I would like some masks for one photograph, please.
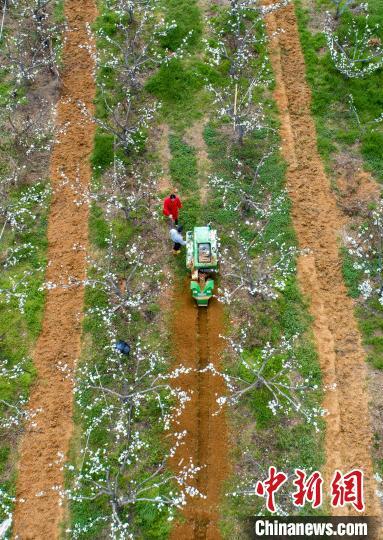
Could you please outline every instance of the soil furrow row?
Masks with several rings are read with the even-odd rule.
[[[45,281],[52,283],[52,288],[48,289],[41,334],[38,339],[33,356],[37,372],[37,378],[31,392],[29,407],[32,411],[40,411],[28,425],[21,444],[19,469],[17,485],[17,500],[14,517],[14,534],[21,539],[54,539],[59,537],[59,525],[63,517],[63,511],[58,490],[63,486],[63,464],[72,432],[72,384],[70,374],[80,353],[82,311],[84,291],[82,286],[71,286],[64,288],[69,279],[83,280],[86,272],[86,250],[88,243],[88,206],[83,199],[91,180],[91,168],[89,160],[93,145],[94,125],[80,110],[78,103],[82,102],[92,113],[95,90],[93,75],[94,64],[90,52],[87,25],[94,21],[97,13],[95,0],[65,0],[65,13],[68,25],[65,35],[60,99],[57,108],[57,126],[61,131],[51,157],[50,175],[53,192],[48,224],[48,264]]]
[[[176,365],[182,364],[193,369],[191,373],[178,378],[175,384],[179,387],[192,393],[192,397],[182,414],[176,427],[177,431],[187,430],[185,444],[180,447],[171,463],[174,469],[181,467],[192,459],[194,464],[203,467],[197,477],[195,485],[207,498],[188,498],[183,514],[185,521],[176,523],[172,531],[171,538],[187,540],[217,540],[221,538],[218,526],[218,506],[224,481],[228,473],[228,452],[225,417],[222,413],[213,415],[217,408],[216,398],[225,393],[224,384],[220,376],[214,376],[208,371],[204,373],[198,372],[211,362],[218,370],[222,348],[222,340],[219,336],[223,331],[223,307],[213,299],[206,311],[202,308],[198,309],[193,303],[187,281],[176,297],[172,326],[173,348],[176,358]]]
[[[207,367],[209,353],[208,342],[207,311],[204,309],[198,311],[198,333],[197,337],[198,349],[198,359],[197,392],[197,416],[198,420],[197,433],[197,460],[196,465],[202,467],[197,478],[197,487],[201,493],[206,493],[206,489],[209,481],[209,469],[208,465],[209,453],[209,429],[211,410],[211,405],[209,393],[209,380],[208,373],[200,372]],[[195,540],[205,540],[208,520],[203,518],[196,523]]]

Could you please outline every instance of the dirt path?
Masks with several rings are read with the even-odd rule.
[[[17,502],[14,515],[14,535],[20,539],[52,540],[59,537],[59,526],[63,513],[56,487],[63,485],[63,460],[67,451],[72,431],[72,385],[66,374],[72,369],[80,352],[81,326],[81,314],[83,303],[83,287],[65,289],[58,287],[48,291],[42,329],[34,354],[34,360],[38,375],[30,397],[30,409],[43,409],[34,420],[36,424],[28,426],[21,445],[19,471],[17,485]],[[65,0],[65,9],[68,25],[63,55],[62,94],[58,106],[57,126],[67,125],[66,132],[61,135],[53,151],[50,171],[53,193],[48,226],[48,264],[45,281],[56,283],[67,282],[68,275],[82,280],[85,275],[85,251],[74,248],[76,244],[86,247],[88,242],[88,208],[86,204],[77,206],[74,201],[76,196],[68,184],[63,185],[62,173],[72,182],[77,182],[86,189],[91,179],[91,168],[88,160],[93,146],[94,127],[79,111],[75,101],[81,100],[92,110],[95,88],[93,78],[93,62],[88,50],[82,46],[89,41],[86,26],[96,18],[96,0]]]
[[[218,527],[219,514],[218,507],[223,483],[228,474],[228,449],[226,435],[227,429],[224,414],[211,415],[217,410],[216,397],[224,394],[225,388],[221,377],[213,376],[210,371],[205,373],[193,372],[180,378],[176,382],[177,386],[192,392],[192,398],[181,416],[177,431],[187,430],[186,443],[180,447],[171,465],[176,469],[191,458],[195,465],[205,465],[198,475],[195,485],[207,498],[189,498],[183,513],[185,521],[176,523],[172,531],[171,540],[217,540],[221,538]],[[202,369],[211,362],[215,367],[219,368],[219,358],[222,347],[222,340],[219,336],[223,331],[223,308],[215,299],[211,300],[208,309],[196,307],[189,291],[189,280],[186,280],[175,301],[171,333],[174,339],[173,348],[176,359],[175,365],[181,364],[196,369]]]
[[[269,35],[278,28],[284,31],[271,41],[270,52],[276,79],[275,97],[280,111],[283,153],[288,165],[287,184],[293,207],[292,212],[294,225],[301,248],[310,248],[310,254],[299,261],[299,279],[302,291],[311,300],[311,312],[314,318],[313,329],[326,388],[324,407],[330,412],[327,417],[325,478],[327,482],[337,467],[346,472],[355,467],[363,469],[365,476],[365,496],[368,515],[380,515],[380,507],[376,496],[372,462],[370,453],[371,435],[366,384],[366,371],[365,356],[354,315],[353,302],[347,295],[342,276],[338,237],[343,221],[332,194],[317,148],[316,132],[310,109],[311,96],[305,77],[305,65],[299,38],[294,7],[291,5],[266,18]]]

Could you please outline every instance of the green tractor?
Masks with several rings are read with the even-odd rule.
[[[186,235],[186,266],[191,272],[191,281],[190,286],[193,298],[196,300],[198,307],[207,307],[209,301],[213,294],[214,284],[214,280],[209,275],[214,274],[218,268],[218,260],[217,237],[216,231],[208,226],[204,227],[195,227],[193,232],[189,230]]]

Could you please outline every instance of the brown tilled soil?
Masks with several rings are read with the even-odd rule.
[[[217,410],[216,398],[225,394],[225,386],[220,376],[213,376],[210,371],[202,374],[194,372],[183,376],[175,381],[176,386],[192,392],[192,399],[187,405],[174,429],[180,431],[187,430],[185,444],[180,447],[171,463],[172,468],[176,470],[186,464],[191,457],[194,464],[203,466],[194,484],[207,498],[188,498],[186,507],[183,511],[183,519],[174,525],[171,535],[172,540],[217,540],[221,538],[218,526],[219,515],[218,508],[223,483],[229,473],[225,416],[223,412],[213,415]],[[180,364],[196,369],[204,367],[211,362],[218,370],[220,353],[222,349],[222,340],[219,336],[224,331],[223,308],[216,300],[211,300],[208,309],[196,307],[189,291],[189,279],[184,286],[175,297],[171,330],[175,360],[174,367]]]
[[[371,433],[366,386],[366,373],[365,356],[354,315],[353,302],[347,295],[342,276],[339,252],[338,235],[344,223],[331,191],[317,148],[316,133],[310,110],[311,95],[305,77],[305,66],[299,38],[294,7],[291,5],[267,17],[267,27],[270,34],[278,28],[284,31],[271,41],[270,52],[276,79],[275,98],[280,109],[283,153],[288,165],[287,184],[293,207],[292,215],[300,246],[310,250],[310,254],[301,258],[299,262],[299,279],[302,291],[309,299],[314,320],[313,327],[326,389],[324,406],[329,412],[327,417],[325,478],[327,483],[337,467],[346,472],[355,467],[361,468],[365,474],[365,496],[368,515],[380,515],[380,508],[375,492],[371,454]]]
[[[67,451],[72,431],[72,385],[68,377],[80,352],[81,316],[83,301],[83,287],[73,287],[65,289],[58,287],[48,291],[41,335],[38,339],[34,353],[34,360],[37,371],[37,380],[31,392],[29,408],[42,410],[35,419],[36,425],[28,425],[20,449],[20,460],[17,484],[17,501],[14,516],[14,536],[20,539],[52,540],[59,537],[59,525],[63,515],[58,492],[53,488],[63,485],[63,459]],[[88,50],[82,47],[90,41],[85,26],[96,18],[96,0],[65,0],[65,10],[68,26],[63,56],[62,91],[58,107],[57,126],[67,125],[66,132],[61,135],[53,151],[50,173],[53,191],[48,227],[48,264],[45,281],[56,283],[66,283],[69,276],[82,280],[85,275],[85,251],[74,248],[75,244],[86,247],[88,242],[88,208],[86,204],[78,206],[74,203],[76,195],[68,185],[63,185],[62,172],[73,183],[78,176],[80,189],[86,190],[91,177],[89,158],[93,145],[94,126],[86,120],[76,104],[79,99],[91,110],[95,92],[93,77],[93,62]]]

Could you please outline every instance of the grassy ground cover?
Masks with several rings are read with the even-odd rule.
[[[201,209],[199,195],[198,173],[195,149],[183,141],[181,137],[174,135],[170,135],[169,141],[169,145],[172,157],[170,163],[170,173],[172,182],[182,196],[183,207],[182,210],[182,224],[186,230],[190,230],[201,221]]]
[[[40,332],[45,296],[41,288],[44,278],[44,269],[46,265],[46,228],[49,203],[44,184],[39,184],[33,190],[36,196],[28,197],[32,192],[31,188],[24,187],[14,191],[11,195],[10,203],[16,213],[20,212],[23,217],[23,224],[19,230],[6,230],[1,242],[2,268],[0,280],[0,363],[1,367],[0,378],[0,392],[1,396],[0,417],[1,442],[0,447],[0,494],[4,491],[4,502],[0,499],[0,520],[5,519],[5,510],[9,507],[7,494],[14,494],[17,457],[17,442],[22,430],[22,410],[27,400],[29,387],[34,377],[34,369],[31,357],[34,343]]]
[[[378,180],[382,181],[382,158],[380,150],[383,142],[383,129],[372,130],[371,122],[381,115],[383,102],[379,91],[383,81],[382,71],[379,70],[365,78],[348,79],[336,70],[327,49],[323,28],[325,10],[332,9],[332,4],[327,0],[315,0],[309,4],[311,9],[305,9],[305,4],[300,0],[296,0],[296,6],[300,32],[307,68],[307,77],[312,89],[313,98],[312,111],[315,118],[318,132],[318,148],[329,165],[335,153],[345,149],[362,153],[367,168],[371,170]],[[339,35],[344,34],[351,21],[355,21],[361,29],[365,15],[356,15],[353,10],[346,10],[339,20]],[[370,9],[370,20],[371,26],[381,23],[383,12],[382,4],[377,0],[370,0],[368,4]],[[355,114],[350,106],[350,94],[352,96],[361,125],[358,125]],[[321,22],[314,28],[313,16],[316,11],[315,20]],[[376,32],[378,38],[383,38],[382,29]]]
[[[206,77],[216,79],[220,75],[203,62],[203,24],[201,11],[196,0],[189,1],[185,0],[170,2],[166,0],[163,5],[167,18],[176,20],[178,27],[176,31],[167,38],[164,43],[171,50],[175,50],[184,38],[188,38],[183,59],[175,59],[162,66],[147,82],[146,89],[160,100],[162,104],[161,111],[161,119],[171,126],[173,130],[181,133],[195,121],[203,116],[209,109],[210,100],[204,89]]]

